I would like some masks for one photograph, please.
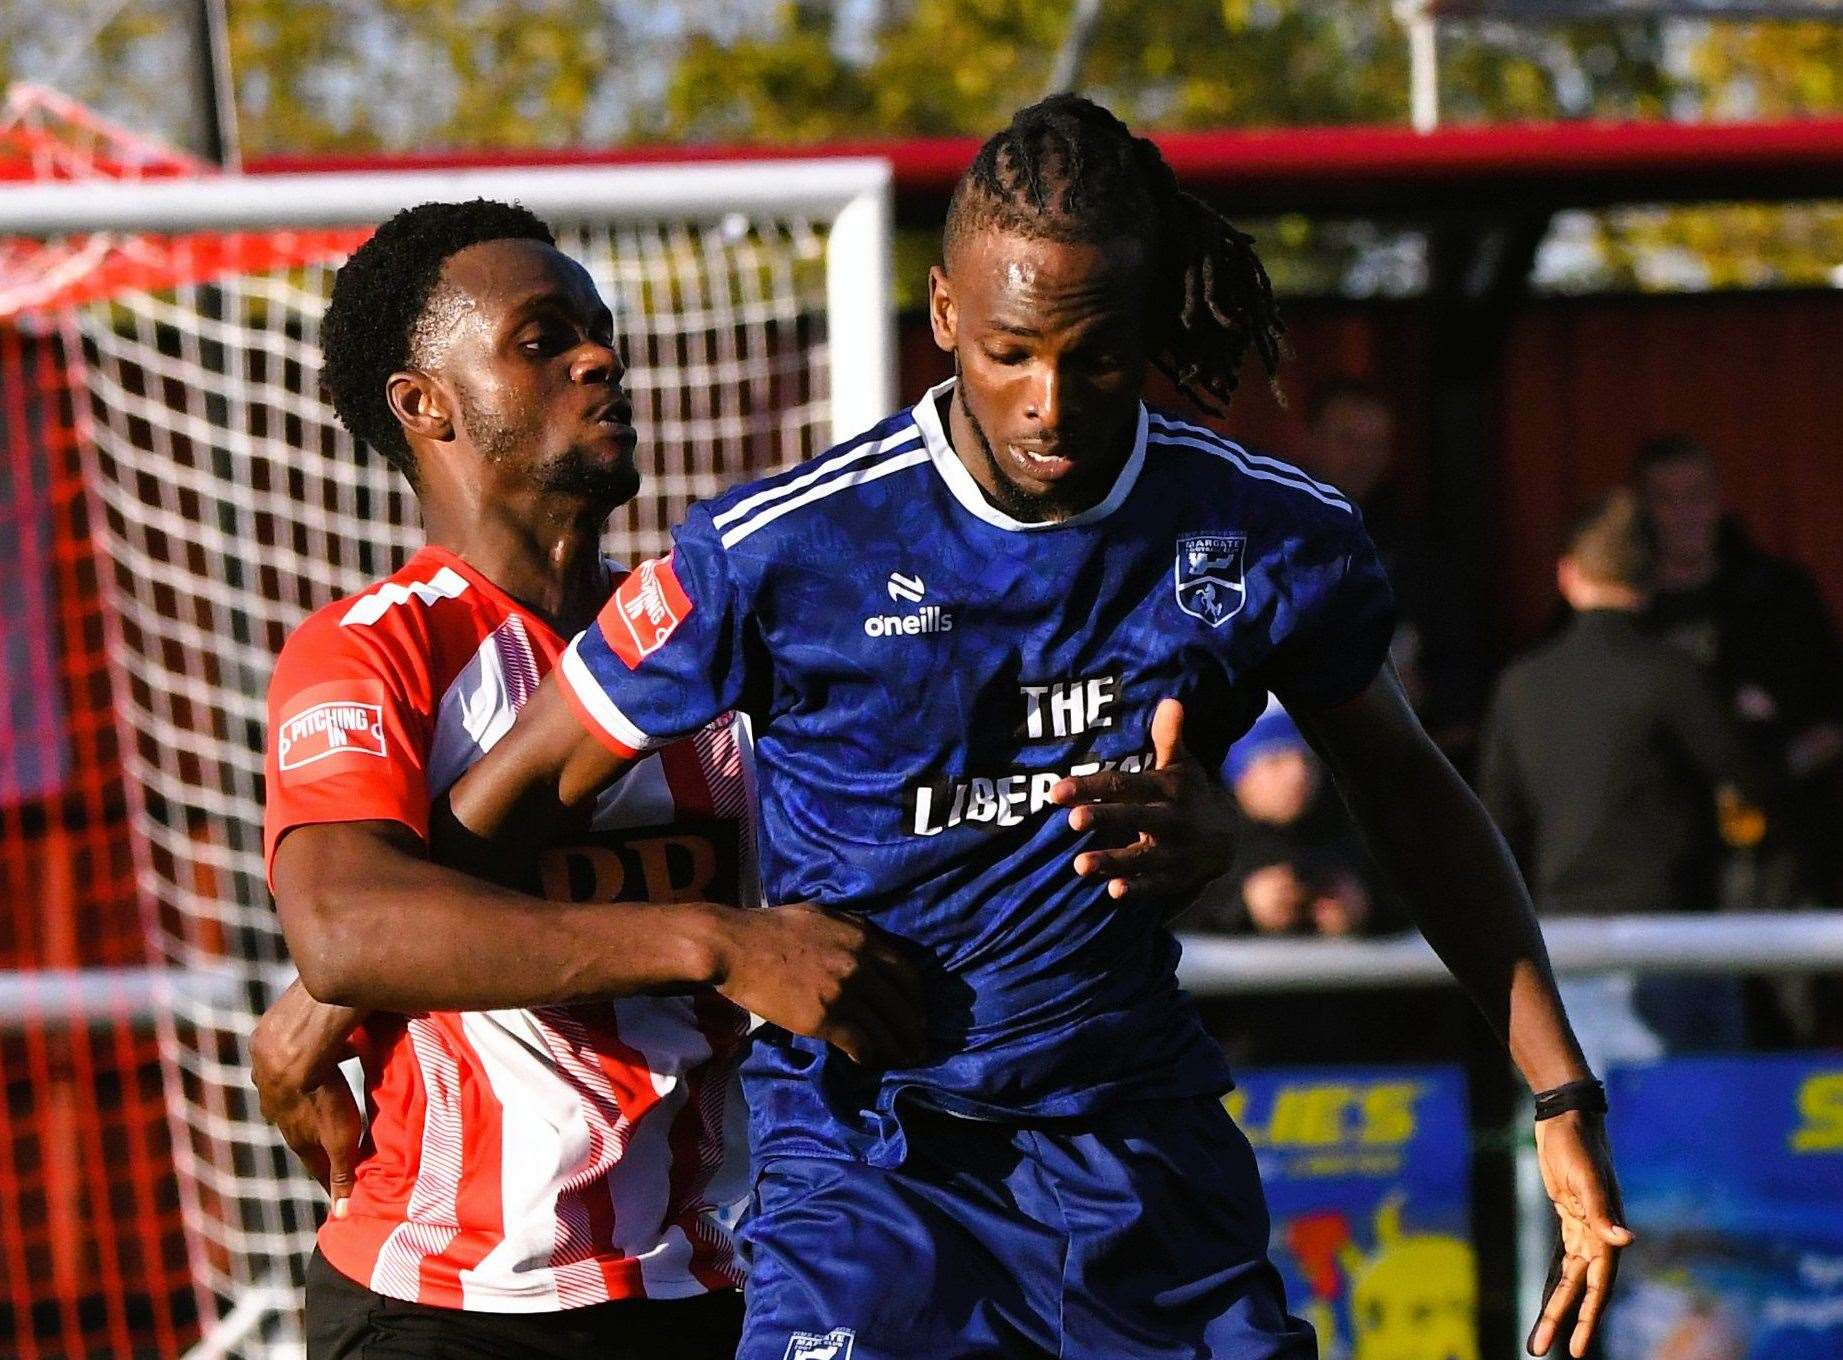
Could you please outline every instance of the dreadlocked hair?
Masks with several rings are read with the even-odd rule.
[[[1111,111],[1079,95],[1057,94],[1016,112],[1009,127],[989,138],[953,191],[943,247],[951,260],[956,242],[984,228],[1066,243],[1101,244],[1127,236],[1144,242],[1152,278],[1147,312],[1153,364],[1204,410],[1220,415],[1231,399],[1246,355],[1253,349],[1271,380],[1285,351],[1284,332],[1266,270],[1255,252],[1253,240],[1206,203],[1184,190],[1152,140],[1135,136]]]
[[[543,221],[523,207],[482,199],[456,203],[427,202],[398,212],[365,241],[337,272],[321,329],[321,384],[340,422],[355,438],[373,447],[414,484],[415,462],[403,430],[387,402],[386,387],[391,374],[415,365],[419,329],[437,289],[445,260],[467,247],[490,240],[525,239],[555,246],[555,237]]]

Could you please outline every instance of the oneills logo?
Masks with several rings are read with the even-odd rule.
[[[922,635],[951,632],[955,625],[955,617],[951,611],[940,606],[928,605],[911,614],[901,615],[871,615],[865,619],[863,627],[866,635],[873,638]]]

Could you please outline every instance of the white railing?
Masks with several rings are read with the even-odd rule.
[[[1819,908],[1805,911],[1551,919],[1542,926],[1556,972],[1575,975],[1620,971],[1647,973],[1789,973],[1843,971],[1843,909]],[[1199,996],[1359,987],[1389,988],[1451,982],[1445,967],[1421,937],[1412,934],[1378,941],[1185,935],[1180,977],[1186,987]],[[126,968],[0,972],[0,1030],[36,1023],[150,1022],[178,988],[198,1002],[227,1001],[237,982],[233,975]],[[286,976],[270,979],[274,991],[285,985]]]
[[[136,1027],[150,1027],[161,1013],[170,1012],[178,1000],[201,1006],[226,1006],[239,1003],[240,973],[230,970],[213,971],[146,968],[98,968],[0,972],[0,1033],[33,1025],[124,1023]],[[275,979],[274,995],[293,977],[289,969],[286,976]]]
[[[1646,973],[1794,973],[1843,969],[1843,908],[1810,911],[1642,915],[1596,918],[1551,918],[1541,925],[1556,972],[1577,975],[1622,971]],[[1185,936],[1180,978],[1195,995],[1310,990],[1357,986],[1408,986],[1451,981],[1445,966],[1417,934],[1377,940]]]

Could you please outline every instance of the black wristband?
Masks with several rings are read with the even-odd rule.
[[[1589,1076],[1535,1095],[1535,1120],[1542,1121],[1570,1111],[1577,1111],[1603,1115],[1609,1110],[1603,1082]]]

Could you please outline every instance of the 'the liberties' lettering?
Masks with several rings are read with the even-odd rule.
[[[1114,709],[1120,690],[1120,677],[1116,672],[1076,679],[1020,686],[1025,706],[1025,734],[1028,739],[1071,738],[1095,730],[1113,728],[1116,720]]]
[[[985,775],[931,781],[912,786],[907,792],[907,828],[912,835],[931,836],[966,822],[994,829],[1014,827],[1052,805],[1050,794],[1064,777],[1080,778],[1106,770],[1136,772],[1153,766],[1154,754],[1148,751],[1113,760],[1088,759],[1064,769],[1016,769]]]

